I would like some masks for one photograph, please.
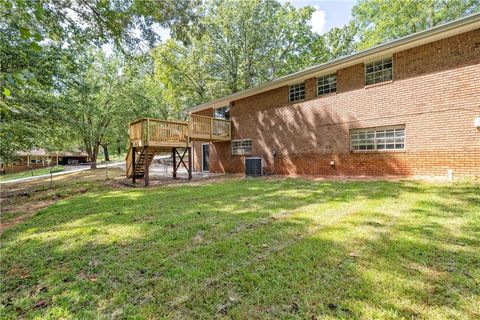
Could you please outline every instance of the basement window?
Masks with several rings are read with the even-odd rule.
[[[350,131],[350,146],[352,151],[372,151],[405,150],[405,125],[400,125],[398,126],[385,127],[362,129],[355,129]]]
[[[304,82],[289,86],[289,102],[291,102],[303,100],[305,99],[305,82]]]
[[[393,66],[392,57],[380,60],[371,63],[365,64],[365,84],[368,85],[389,81],[393,79]]]
[[[252,143],[251,139],[243,139],[241,140],[233,140],[231,141],[232,151],[232,155],[247,155],[252,153]]]
[[[329,74],[331,75],[322,76],[317,78],[317,94],[318,96],[330,93],[336,92],[336,82],[337,82],[336,78],[336,74]]]

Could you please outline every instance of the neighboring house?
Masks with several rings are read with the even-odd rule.
[[[2,165],[3,172],[7,173],[28,170],[32,168],[39,168],[52,165],[56,165],[79,164],[88,162],[88,155],[81,152],[49,152],[44,149],[36,148],[26,152],[18,152],[16,160],[10,164]]]
[[[232,120],[231,141],[207,142],[193,141],[195,171],[245,173],[245,158],[261,157],[266,173],[289,174],[365,176],[392,175],[410,176],[421,175],[454,175],[480,177],[480,132],[474,124],[480,116],[480,13],[424,31],[345,57],[286,76],[259,86],[188,109],[191,114]]]

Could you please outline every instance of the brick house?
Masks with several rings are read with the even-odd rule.
[[[88,155],[83,152],[50,152],[41,148],[33,148],[33,150],[17,152],[15,161],[12,163],[4,164],[2,163],[0,167],[0,173],[9,173],[25,171],[31,169],[46,167],[52,165],[82,164],[88,162]]]
[[[292,74],[252,88],[188,109],[189,114],[232,119],[232,141],[209,142],[193,141],[195,171],[245,173],[245,158],[260,157],[266,172],[274,174],[370,176],[387,175],[414,176],[446,176],[449,172],[457,176],[480,177],[480,128],[476,128],[480,115],[480,13],[467,17]]]

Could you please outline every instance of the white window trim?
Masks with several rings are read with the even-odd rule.
[[[323,74],[315,77],[316,87],[316,96],[319,97],[320,97],[332,94],[336,94],[337,90],[337,77],[337,71],[335,71],[335,72],[327,74]],[[321,94],[319,94],[319,86],[318,82],[320,78],[327,77],[332,77],[330,76],[335,76],[335,91]]]
[[[252,153],[252,151],[245,153],[235,153],[234,150],[234,142],[249,141],[250,141],[251,147],[253,151],[253,144],[252,139],[237,139],[235,140],[231,140],[231,154],[234,155],[251,155]]]
[[[306,97],[306,82],[304,81],[302,82],[300,82],[292,84],[288,86],[289,90],[288,91],[288,99],[290,103],[295,102],[297,102],[304,101]],[[302,99],[294,100],[291,99],[291,88],[298,85],[302,85],[303,83],[304,89],[303,88],[304,93],[304,97]]]
[[[226,105],[226,106],[219,107],[217,108],[213,108],[213,118],[223,120],[227,120],[224,118],[216,118],[216,115],[215,110],[226,108],[229,108],[230,110],[230,105]]]
[[[349,147],[351,152],[358,153],[373,153],[394,152],[392,153],[399,152],[405,152],[407,148],[407,126],[404,124],[398,124],[400,125],[381,126],[373,127],[357,128],[353,128],[349,130]],[[371,130],[390,130],[392,129],[404,129],[404,140],[402,149],[377,149],[377,143],[375,138],[375,149],[369,149],[361,150],[353,149],[352,144],[351,134],[356,131]]]
[[[364,63],[364,86],[367,87],[373,86],[386,83],[392,82],[394,79],[394,70],[395,64],[393,56],[389,55],[391,56],[385,56],[378,58],[369,60],[365,62]],[[392,78],[389,80],[385,80],[381,82],[369,84],[367,84],[367,65],[373,63],[383,60],[385,60],[386,59],[391,59],[392,61],[392,66],[391,70],[392,74]]]

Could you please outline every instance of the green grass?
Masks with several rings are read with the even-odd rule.
[[[25,171],[16,173],[12,173],[3,175],[0,176],[0,181],[8,181],[35,176],[45,175],[50,173],[50,167],[44,167],[46,168],[42,168]],[[64,167],[62,166],[56,166],[51,168],[53,173],[64,171]]]
[[[62,200],[26,221],[7,230],[2,237],[1,268],[2,281],[0,318],[83,319],[109,318],[140,319],[173,318],[177,319],[214,318],[259,319],[479,319],[480,312],[480,185],[472,183],[452,184],[433,184],[414,182],[319,182],[296,179],[275,180],[247,179],[208,184],[141,189],[107,189]]]

